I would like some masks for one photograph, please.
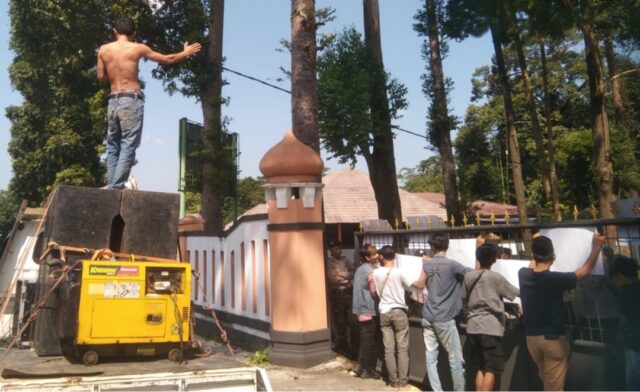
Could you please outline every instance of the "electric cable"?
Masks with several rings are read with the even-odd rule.
[[[222,66],[221,69],[225,71],[230,72],[237,75],[248,79],[262,84],[275,89],[286,93],[291,95],[291,91],[275,85],[255,77],[245,74],[241,72],[230,69],[226,67]],[[402,128],[396,125],[391,125],[391,128],[411,135],[419,137],[423,139],[428,140],[426,136]]]
[[[184,360],[184,354],[183,331],[183,323],[184,321],[178,305],[177,298],[177,288],[172,285],[171,288],[171,293],[170,298],[173,303],[174,307],[174,316],[176,323],[178,327],[180,347],[180,360],[177,362],[180,364],[187,361]]]

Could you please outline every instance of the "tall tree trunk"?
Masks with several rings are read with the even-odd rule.
[[[557,184],[558,184],[556,167],[555,162],[555,145],[553,132],[553,128],[551,104],[551,99],[549,90],[548,71],[545,46],[544,42],[540,41],[541,70],[543,83],[544,99],[544,109],[547,134],[547,143],[548,163],[550,180],[553,211],[554,218],[559,217],[561,213],[559,199]]]
[[[291,8],[291,70],[292,112],[292,129],[295,136],[301,141],[319,153],[320,147],[318,120],[317,80],[316,75],[316,31],[317,27],[315,17],[315,0],[291,0]]]
[[[632,140],[632,136],[630,132],[630,127],[627,122],[626,113],[621,92],[620,82],[617,76],[618,72],[617,62],[614,47],[610,37],[607,37],[604,41],[605,55],[607,62],[608,73],[611,86],[611,94],[615,110],[615,122],[617,126],[620,138],[624,140]],[[637,186],[630,185],[628,190],[632,196],[640,194],[640,190]]]
[[[393,137],[386,85],[386,80],[382,58],[382,53],[380,35],[379,5],[377,0],[363,0],[365,41],[375,62],[375,67],[373,71],[377,76],[371,95],[370,107],[373,126],[373,150],[371,154],[371,158],[366,160],[378,207],[379,218],[387,220],[391,225],[402,222],[402,214],[396,172]]]
[[[548,164],[547,154],[545,150],[543,134],[538,115],[537,107],[532,89],[531,80],[528,70],[527,61],[524,52],[522,41],[518,32],[514,33],[514,42],[515,46],[526,99],[527,101],[527,107],[531,121],[531,125],[533,131],[536,149],[536,154],[539,162],[544,194],[547,201],[551,201],[552,197],[550,174]]]
[[[224,186],[224,176],[230,173],[221,173],[219,162],[223,157],[222,119],[221,112],[222,100],[221,93],[223,84],[222,71],[223,30],[224,14],[224,0],[211,0],[208,23],[209,31],[209,37],[206,55],[211,71],[210,78],[206,82],[202,99],[203,121],[203,144],[207,157],[203,164],[203,181],[201,199],[201,214],[205,222],[205,233],[212,235],[219,235],[223,233],[222,205]]]
[[[597,37],[589,21],[583,16],[591,13],[591,5],[589,0],[582,0],[581,5],[581,14],[578,18],[578,26],[583,34],[585,45],[587,71],[590,95],[590,108],[592,127],[592,135],[594,142],[594,152],[596,163],[596,170],[598,178],[598,194],[600,214],[600,218],[613,218],[613,212],[610,204],[615,198],[613,191],[614,175],[609,153],[609,134],[608,119],[605,106],[605,88],[603,67]],[[570,0],[563,0],[564,4],[577,16],[577,12]]]
[[[455,165],[451,137],[451,123],[448,108],[444,74],[439,39],[436,0],[426,0],[426,20],[429,43],[429,69],[433,80],[434,100],[432,104],[434,108],[432,122],[432,135],[436,135],[437,139],[432,141],[437,143],[437,147],[440,153],[445,197],[445,204],[448,218],[455,217],[456,221],[462,222],[461,211],[456,181]]]
[[[615,119],[617,124],[623,126],[622,129],[627,129],[623,127],[624,121],[624,116],[625,112],[621,93],[619,80],[616,76],[617,72],[617,63],[613,44],[610,37],[608,37],[604,40],[605,56],[607,60],[607,65],[610,83],[611,83],[611,93],[616,115]]]
[[[614,179],[612,163],[609,154],[609,134],[608,119],[605,106],[605,88],[603,68],[597,39],[589,23],[583,22],[580,27],[584,35],[587,69],[590,91],[590,107],[597,173],[598,178],[600,218],[612,218],[613,214],[610,203],[614,201],[613,186]]]
[[[527,217],[526,202],[520,155],[514,118],[515,118],[511,94],[511,90],[500,40],[495,26],[491,24],[491,33],[499,76],[502,88],[504,104],[505,119],[508,132],[508,147],[510,158],[511,167],[519,221],[522,223],[528,222]]]

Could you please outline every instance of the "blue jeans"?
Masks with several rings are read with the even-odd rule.
[[[640,352],[629,349],[624,349],[625,356],[626,390],[635,391],[640,390]]]
[[[135,161],[135,154],[136,150],[140,144],[143,124],[144,104],[144,100],[131,97],[116,97],[109,98],[108,109],[108,129],[106,143],[107,169],[107,184],[109,189],[119,189],[123,188],[126,181],[128,180],[131,169]]]
[[[437,367],[440,342],[448,353],[449,364],[453,381],[453,390],[458,391],[463,391],[465,386],[464,367],[464,360],[462,354],[462,348],[458,332],[454,320],[443,322],[430,322],[423,319],[422,322],[424,340],[426,351],[426,365],[428,378],[433,391],[443,391],[440,380]]]

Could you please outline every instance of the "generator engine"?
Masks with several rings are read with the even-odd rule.
[[[107,261],[83,260],[77,321],[77,331],[74,341],[75,354],[80,357],[85,365],[95,365],[101,356],[122,356],[141,355],[145,356],[168,355],[169,359],[178,362],[182,360],[182,348],[190,341],[189,322],[190,312],[191,267],[189,263],[169,263],[142,261]]]

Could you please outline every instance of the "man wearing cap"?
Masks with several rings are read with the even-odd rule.
[[[534,239],[532,245],[532,260],[528,268],[521,268],[518,273],[523,313],[523,323],[528,351],[536,364],[545,390],[563,390],[567,369],[569,349],[565,333],[565,318],[566,312],[563,296],[564,291],[575,288],[578,280],[585,278],[590,274],[596,262],[605,240],[605,236],[594,234],[592,242],[592,250],[582,266],[574,272],[554,272],[549,270],[555,259],[553,243],[548,237],[540,236]]]
[[[189,44],[185,42],[183,51],[173,54],[166,55],[154,51],[146,45],[135,43],[135,23],[129,18],[121,18],[115,21],[113,31],[116,37],[115,41],[101,46],[98,53],[97,66],[97,77],[100,82],[110,82],[111,92],[108,105],[108,129],[106,142],[108,189],[123,189],[135,160],[135,151],[140,144],[143,124],[144,100],[144,95],[140,88],[138,77],[138,67],[140,58],[145,58],[163,65],[173,65],[200,51],[201,47],[199,43]]]

